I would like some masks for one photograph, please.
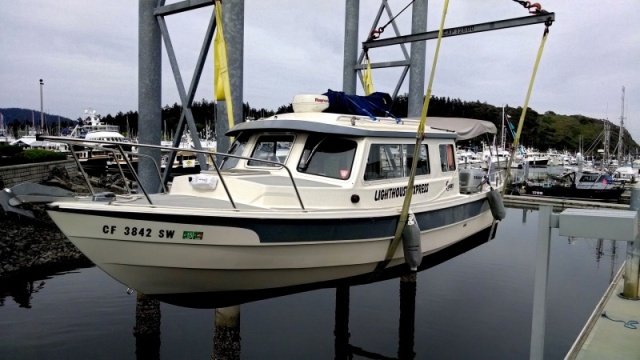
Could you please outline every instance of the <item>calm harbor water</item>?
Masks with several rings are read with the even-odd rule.
[[[233,347],[243,359],[385,359],[389,358],[436,359],[527,359],[529,355],[538,213],[530,210],[508,209],[508,217],[499,224],[495,238],[434,266],[419,272],[414,286],[397,278],[346,288],[324,288],[248,302],[240,306],[239,338]],[[138,339],[132,334],[136,321],[136,294],[127,295],[127,289],[96,267],[54,274],[38,279],[28,279],[0,289],[0,359],[211,359],[213,355],[224,357],[227,350],[215,342],[215,310],[191,308],[160,302],[160,334],[150,341]],[[554,229],[551,249],[545,358],[562,359],[625,258],[626,245],[606,240],[578,239],[571,243]]]

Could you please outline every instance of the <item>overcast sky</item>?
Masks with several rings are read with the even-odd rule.
[[[137,38],[138,2],[133,0],[1,0],[0,5],[0,107],[40,108],[40,79],[44,80],[44,112],[76,119],[88,108],[95,108],[101,115],[137,110]],[[540,113],[551,111],[566,115],[577,114],[610,120],[619,125],[622,112],[622,87],[626,87],[625,106],[625,124],[636,141],[640,141],[640,0],[548,0],[541,3],[545,9],[557,13],[544,51],[529,106]],[[323,93],[328,89],[341,90],[345,8],[343,0],[268,1],[247,0],[245,4],[244,101],[256,108],[274,109],[290,102],[296,93]],[[443,39],[432,94],[514,107],[523,105],[544,25],[536,25]],[[212,8],[207,8],[167,17],[168,26],[184,80],[191,78]],[[511,0],[450,0],[445,28],[525,16],[528,11]],[[377,0],[363,0],[360,4],[360,40],[365,41],[381,3]],[[373,70],[375,91],[393,92],[400,75],[400,68]],[[168,60],[164,56],[162,105],[180,103]],[[207,62],[195,99],[212,99],[213,60]],[[400,48],[371,49],[370,56],[373,62],[403,60]],[[436,30],[439,25],[444,0],[429,2],[428,30]],[[411,7],[396,19],[402,36],[410,33],[411,12]],[[388,0],[393,13],[399,13],[411,0]],[[435,40],[427,43],[427,77],[430,71]],[[382,37],[394,36],[392,28],[388,27]],[[400,92],[407,92],[408,77]],[[385,12],[380,25],[389,21]]]

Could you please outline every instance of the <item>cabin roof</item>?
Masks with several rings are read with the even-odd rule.
[[[458,140],[467,140],[487,133],[492,134],[497,134],[497,127],[491,122],[482,120],[467,118],[441,117],[427,117],[426,122],[432,129],[444,129],[456,132],[458,136]],[[419,119],[410,118],[414,121]]]
[[[414,118],[395,119],[397,118],[380,117],[375,120],[365,116],[310,112],[308,113],[296,113],[280,114],[264,119],[238,124],[228,131],[225,135],[236,136],[243,131],[295,131],[337,134],[349,136],[376,137],[415,138],[420,119]],[[426,123],[425,134],[427,138],[456,138],[460,140],[470,139],[485,133],[496,134],[497,130],[496,126],[488,121],[466,118],[428,117]]]

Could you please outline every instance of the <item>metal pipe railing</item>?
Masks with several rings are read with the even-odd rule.
[[[132,146],[173,151],[187,151],[205,154],[211,158],[217,174],[234,209],[237,209],[235,203],[218,165],[212,157],[217,154],[222,156],[246,160],[252,160],[275,165],[277,167],[285,169],[291,181],[295,193],[302,210],[306,210],[303,203],[292,173],[288,167],[276,161],[266,160],[225,153],[218,153],[208,150],[188,149],[149,144],[131,143]],[[116,151],[104,146],[114,146],[118,148],[133,175],[135,180],[140,188],[143,192],[149,204],[153,204],[148,194],[140,182],[137,173],[128,159],[123,148],[123,142],[118,142],[80,139],[76,138],[61,137],[38,135],[37,140],[49,140],[70,144],[75,144],[93,148],[99,148],[103,150]],[[90,184],[88,177],[82,168],[77,156],[71,151],[93,195],[94,191]],[[153,160],[157,168],[157,163]],[[161,181],[162,177],[159,171]]]

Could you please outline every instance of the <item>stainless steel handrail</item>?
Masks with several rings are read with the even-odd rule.
[[[137,173],[128,159],[126,153],[122,147],[124,144],[120,142],[94,140],[90,140],[75,138],[37,135],[37,140],[48,140],[70,144],[75,144],[93,148],[99,148],[103,150],[116,151],[104,146],[109,145],[117,147],[123,156],[135,179],[150,205],[153,205],[151,199],[138,178]],[[266,160],[225,153],[218,153],[213,151],[207,150],[190,149],[148,144],[132,143],[126,145],[155,149],[174,151],[188,151],[207,155],[213,160],[213,156],[216,155],[246,160],[252,160],[272,164],[278,167],[285,169],[290,179],[300,206],[302,210],[306,210],[302,201],[299,191],[292,174],[291,170],[286,166],[276,161]],[[237,210],[237,208],[218,165],[216,162],[212,161],[218,176],[232,205],[233,208]],[[93,194],[95,194],[90,184],[89,180],[72,148],[72,154]],[[163,181],[161,175],[159,180]],[[152,159],[156,165],[157,168],[157,163]],[[139,153],[137,155],[144,155]]]

